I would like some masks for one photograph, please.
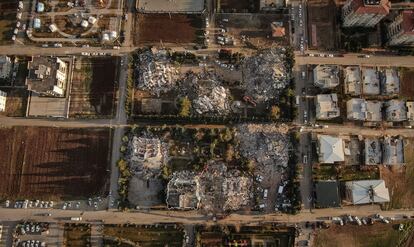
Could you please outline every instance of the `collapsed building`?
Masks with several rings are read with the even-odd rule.
[[[144,135],[139,137],[135,136],[132,139],[129,144],[130,166],[130,170],[132,174],[137,175],[141,175],[147,178],[155,176],[160,173],[162,164],[165,157],[165,147],[159,138],[156,138],[148,135]]]
[[[197,183],[195,173],[188,171],[178,172],[174,173],[172,177],[167,186],[166,201],[168,207],[174,209],[194,209],[198,208],[199,198],[197,195]]]
[[[251,177],[246,176],[241,172],[237,170],[228,170],[224,162],[211,160],[206,164],[206,168],[199,174],[195,174],[194,172],[184,171],[174,173],[167,186],[167,197],[166,201],[169,208],[176,209],[200,209],[209,212],[217,212],[233,210],[237,210],[249,205],[252,199],[251,191],[253,182]]]
[[[137,84],[138,88],[144,90],[148,90],[150,93],[159,97],[161,93],[164,93],[169,91],[176,86],[177,81],[179,77],[179,70],[172,65],[167,53],[164,49],[160,51],[153,49],[138,54],[138,65],[135,69],[137,75]]]
[[[241,86],[246,90],[246,94],[255,100],[261,102],[278,97],[289,84],[290,75],[285,65],[286,55],[285,56],[286,50],[283,48],[272,48],[270,49],[263,50],[254,56],[245,59],[243,64],[244,80]]]

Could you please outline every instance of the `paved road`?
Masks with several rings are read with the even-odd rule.
[[[127,90],[128,68],[128,56],[123,56],[121,59],[121,66],[119,66],[119,88],[118,103],[116,113],[115,124],[120,127],[115,128],[112,141],[111,169],[110,185],[110,189],[111,195],[108,201],[108,208],[116,207],[117,206],[114,202],[119,199],[118,188],[118,183],[119,171],[117,166],[117,162],[120,158],[120,149],[124,132],[124,127],[127,122],[127,115],[125,111],[125,106],[127,94]]]
[[[314,56],[316,57],[302,56],[297,51],[295,59],[298,65],[315,64],[328,64],[351,65],[363,65],[370,66],[368,65],[383,66],[395,66],[410,67],[414,67],[414,60],[412,56],[389,56],[373,55],[368,58],[362,58],[358,57],[358,54],[345,54],[344,57],[336,57],[332,58],[326,57],[320,57]]]
[[[118,55],[129,53],[136,49],[133,47],[122,47],[118,50],[112,49],[107,49],[99,47],[91,47],[87,48],[77,47],[48,48],[43,48],[39,45],[40,46],[27,46],[15,44],[16,45],[0,46],[0,55],[15,55],[28,56],[41,55],[45,56],[50,55],[66,55],[81,54],[82,52],[86,52],[90,53],[95,52],[104,53],[117,56]]]
[[[281,222],[296,223],[300,222],[322,220],[327,217],[338,216],[348,214],[359,216],[370,216],[379,213],[385,217],[391,217],[400,218],[404,215],[414,215],[414,210],[404,210],[380,211],[379,205],[369,205],[365,206],[358,206],[341,208],[319,209],[314,209],[311,213],[307,210],[296,215],[278,214],[245,214],[233,213],[218,222],[222,224],[247,224],[245,223],[259,224],[265,222]],[[199,211],[166,211],[162,210],[144,211],[135,211],[123,212],[111,211],[87,211],[82,214],[82,220],[92,222],[94,221],[103,220],[105,224],[122,224],[127,222],[139,224],[172,223],[195,224],[212,224],[212,217],[201,214]],[[54,209],[43,210],[39,209],[12,209],[4,208],[0,210],[0,221],[16,221],[26,219],[30,219],[53,222],[60,221],[67,221],[71,217],[81,216],[81,211]],[[43,212],[48,212],[52,214],[52,217],[35,216]]]

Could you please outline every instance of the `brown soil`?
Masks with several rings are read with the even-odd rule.
[[[196,30],[201,28],[201,17],[195,15],[173,14],[170,15],[166,14],[138,14],[135,23],[135,31],[134,42],[136,45],[141,44],[158,42],[173,43],[194,43],[196,39]]]
[[[108,175],[107,171],[110,158],[110,133],[108,129],[72,129],[37,127],[15,127],[0,129],[0,137],[3,141],[0,145],[0,175],[2,179],[0,183],[0,194],[1,198],[18,199],[56,199],[85,197],[100,194],[103,190],[107,181]]]

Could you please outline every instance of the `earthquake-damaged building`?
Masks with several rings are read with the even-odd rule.
[[[197,180],[194,172],[187,171],[181,172],[175,172],[169,182],[168,182],[166,194],[166,201],[168,208],[173,209],[181,209],[185,210],[190,209],[194,209],[198,208],[199,199],[197,196]]]

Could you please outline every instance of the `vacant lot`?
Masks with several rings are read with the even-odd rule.
[[[377,224],[360,226],[356,225],[344,225],[346,226],[333,225],[328,229],[322,230],[318,230],[313,246],[318,247],[369,247],[396,246],[400,238],[404,236],[404,233],[396,230],[394,224],[390,224],[376,223]]]
[[[1,89],[7,93],[6,105],[6,109],[5,112],[1,112],[0,114],[3,115],[14,117],[22,117],[26,115],[26,111],[28,96],[28,91],[25,89],[15,89],[7,90]]]
[[[336,30],[338,30],[336,27],[336,6],[333,0],[312,0],[308,2],[308,30],[310,42],[308,46],[314,49],[331,50],[336,48]]]
[[[0,16],[0,44],[4,44],[11,43],[11,39],[17,20],[16,18],[18,2],[17,0],[2,0],[0,3],[0,11],[1,9]]]
[[[104,229],[103,236],[104,234],[104,243],[113,246],[129,246],[152,247],[162,247],[166,246],[173,247],[179,247],[183,246],[184,233],[180,227],[175,227],[172,225],[148,226],[138,226],[140,225],[128,226],[123,227],[112,225],[107,225]]]
[[[116,76],[116,69],[118,61],[116,58],[77,58],[75,62],[72,84],[70,95],[70,116],[74,117],[78,116],[82,117],[87,116],[112,116],[115,104]]]
[[[400,70],[401,80],[401,96],[405,97],[409,99],[410,99],[414,98],[414,69],[412,68],[403,68]]]
[[[81,247],[90,246],[91,238],[91,226],[88,224],[72,224],[66,223],[64,226],[64,246],[69,247]]]
[[[404,139],[405,145],[404,155],[406,166],[404,167],[399,166],[383,167],[380,168],[381,179],[385,179],[384,180],[386,184],[389,189],[391,199],[389,204],[389,208],[411,208],[414,204],[414,155],[413,151],[414,145],[414,139]]]
[[[0,145],[0,175],[2,179],[0,183],[0,197],[5,198],[26,198],[47,199],[80,198],[99,194],[103,191],[108,178],[106,170],[110,159],[109,155],[110,145],[110,133],[108,129],[71,129],[36,127],[14,127],[0,129],[0,137],[3,141]]]
[[[135,44],[156,43],[162,42],[167,43],[195,43],[197,37],[196,32],[197,30],[202,28],[202,21],[201,16],[197,15],[171,14],[173,15],[165,14],[138,14],[135,23],[135,31],[134,42]]]

